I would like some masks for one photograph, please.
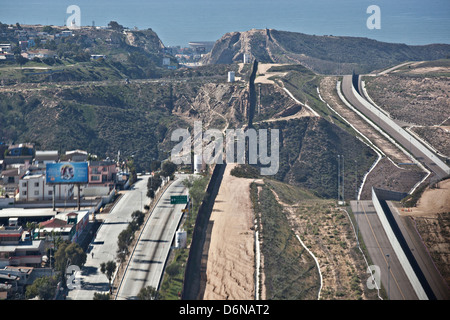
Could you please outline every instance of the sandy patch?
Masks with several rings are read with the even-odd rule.
[[[409,71],[408,72],[408,73],[413,74],[417,74],[436,73],[446,73],[450,72],[450,68],[442,67],[418,67],[420,68],[413,69]]]
[[[204,300],[253,300],[255,296],[255,283],[254,279],[255,265],[253,224],[254,216],[250,198],[250,185],[253,179],[247,179],[231,176],[230,171],[236,165],[228,164],[210,217],[211,237],[208,253],[206,271],[206,285],[203,297]]]
[[[268,79],[274,76],[278,76],[282,77],[286,76],[288,72],[268,72],[268,71],[271,67],[282,66],[286,64],[269,64],[259,63],[255,81],[255,83],[270,84],[274,84],[274,81]]]
[[[417,207],[409,208],[410,211],[405,211],[408,209],[400,210],[400,214],[404,215],[417,216],[435,216],[439,213],[446,213],[450,212],[450,179],[439,182],[439,188],[433,189],[428,188],[426,189],[417,203]]]

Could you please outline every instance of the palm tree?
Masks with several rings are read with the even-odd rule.
[[[101,272],[107,276],[109,283],[109,290],[111,294],[112,292],[111,283],[112,277],[116,269],[116,263],[113,261],[109,261],[105,263],[101,263],[100,268]]]

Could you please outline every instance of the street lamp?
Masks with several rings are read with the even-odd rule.
[[[388,259],[388,298],[390,301],[390,256],[391,255],[387,254],[386,255]]]

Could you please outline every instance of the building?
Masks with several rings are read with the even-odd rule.
[[[73,32],[70,30],[65,30],[61,32],[60,36],[63,37],[68,37],[73,36]]]
[[[77,242],[81,240],[81,236],[85,230],[89,222],[89,210],[82,210],[80,211],[74,211],[66,213],[62,213],[55,215],[55,217],[47,221],[40,223],[37,231],[36,231],[38,239],[42,240],[46,240],[48,242],[54,241],[53,236],[61,237],[61,239],[73,242]]]
[[[21,173],[20,169],[9,169],[7,170],[3,170],[0,175],[0,184],[4,189],[6,194],[10,195],[14,195],[17,191],[20,180],[20,179],[23,175],[23,173]]]
[[[202,54],[207,53],[211,51],[215,44],[215,42],[213,41],[199,41],[195,42],[189,42],[189,46],[197,53]]]
[[[35,43],[34,39],[29,39],[27,40],[19,41],[19,46],[21,50],[25,51],[34,46],[35,46]]]
[[[17,145],[13,145],[9,146],[7,156],[13,157],[24,156],[33,156],[34,154],[34,145],[30,144],[19,144]]]
[[[54,195],[56,200],[69,200],[73,199],[74,191],[74,186],[70,184],[59,184],[54,186],[54,189],[52,185],[46,185],[46,175],[42,173],[36,174],[28,174],[22,177],[19,181],[19,191],[16,197],[17,201],[49,201],[53,199]],[[53,189],[56,193],[53,195]]]
[[[243,55],[243,63],[246,64],[250,63],[250,55],[246,53],[244,54]]]
[[[229,73],[228,71],[228,82],[232,82],[231,83],[235,81],[235,73],[234,71],[230,71]]]
[[[5,53],[11,53],[12,51],[12,47],[10,43],[4,43],[0,44],[0,52]]]
[[[114,186],[116,180],[116,176],[117,172],[116,162],[109,160],[102,161],[90,161],[89,163],[88,176],[89,180],[88,181],[89,185],[101,186],[109,186],[110,188]]]
[[[87,161],[88,157],[88,153],[86,151],[80,150],[76,149],[78,150],[66,151],[65,156],[65,160],[68,161],[79,162],[83,162]]]
[[[0,226],[0,267],[3,268],[6,266],[19,266],[40,267],[45,250],[43,241],[34,241],[29,238],[25,239],[23,236],[25,232],[21,226],[11,223],[7,226]]]
[[[55,240],[52,237],[61,237],[62,240],[66,241],[70,241],[75,232],[75,226],[72,224],[68,224],[67,221],[56,218],[49,219],[51,220],[40,223],[38,229],[36,233],[38,239],[42,240],[46,240],[47,242]]]
[[[57,57],[56,53],[47,49],[39,49],[41,50],[36,50],[25,52],[21,54],[24,58],[31,60],[35,58],[43,59],[50,58],[55,58]]]
[[[47,163],[55,163],[57,162],[59,158],[58,151],[35,151],[34,165],[40,168],[44,168],[45,169]]]
[[[100,61],[106,59],[106,55],[94,54],[90,56],[90,59],[94,61]]]
[[[0,53],[0,61],[13,61],[15,59],[14,54],[10,53]]]

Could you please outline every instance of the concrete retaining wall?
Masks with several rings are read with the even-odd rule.
[[[434,295],[407,244],[386,203],[386,200],[380,199],[377,194],[376,189],[372,188],[372,200],[374,207],[394,251],[419,299],[422,300],[435,299]]]
[[[360,103],[370,110],[375,114],[378,114],[379,118],[400,134],[403,138],[409,141],[425,155],[435,163],[438,167],[448,174],[446,175],[450,174],[450,168],[439,158],[432,152],[428,149],[419,141],[400,126],[384,113],[379,111],[381,110],[374,106],[362,97],[355,88],[356,87],[352,86],[353,93]]]

